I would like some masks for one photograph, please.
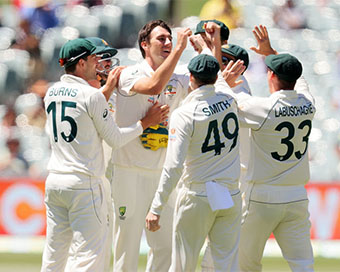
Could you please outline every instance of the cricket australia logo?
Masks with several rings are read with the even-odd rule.
[[[173,97],[176,93],[176,87],[175,87],[172,85],[167,85],[164,91],[164,93],[166,96]]]
[[[113,103],[109,102],[108,101],[109,110],[110,112],[114,112],[114,108]]]
[[[120,207],[119,208],[119,217],[121,220],[125,220],[126,216],[125,217],[126,210],[126,206],[122,206]]]

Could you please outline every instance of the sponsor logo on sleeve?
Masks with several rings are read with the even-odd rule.
[[[170,133],[169,137],[170,141],[175,141],[176,139],[176,132],[175,128],[171,128],[173,129],[170,129]]]

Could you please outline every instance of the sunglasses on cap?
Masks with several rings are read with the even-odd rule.
[[[110,54],[105,54],[109,56],[107,58],[103,58],[99,60],[98,61],[96,69],[97,72],[100,73],[107,75],[108,75],[110,71],[114,69],[115,67],[120,65],[120,62],[118,58],[112,57],[111,58]]]
[[[227,65],[229,62],[230,61],[236,61],[233,59],[229,58],[225,56],[222,56],[222,61],[223,65]]]
[[[97,54],[96,56],[102,59],[106,59],[111,57],[111,54],[109,53],[105,53],[101,54]]]

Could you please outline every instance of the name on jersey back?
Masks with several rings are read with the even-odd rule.
[[[275,117],[295,116],[298,116],[312,114],[314,113],[314,108],[312,104],[305,104],[307,105],[299,106],[285,106],[277,108],[275,108]]]
[[[53,87],[49,89],[49,96],[64,96],[75,97],[77,95],[78,91],[78,89],[68,88],[63,87],[57,88],[53,88]]]
[[[229,101],[225,100],[223,101],[221,101],[208,106],[209,107],[206,107],[202,108],[203,113],[207,116],[210,116],[217,113],[225,110],[229,108],[230,106],[230,105]]]

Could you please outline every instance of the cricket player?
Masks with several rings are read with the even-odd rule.
[[[237,107],[233,97],[225,93],[216,93],[214,86],[220,66],[217,60],[210,55],[202,54],[192,59],[188,66],[190,73],[190,92],[179,108],[174,111],[170,121],[169,134],[169,144],[159,185],[146,220],[147,228],[152,231],[156,231],[164,226],[159,222],[163,215],[162,211],[168,199],[171,192],[176,186],[181,177],[183,185],[179,191],[176,203],[174,218],[173,243],[172,261],[170,271],[195,271],[200,250],[207,236],[210,240],[211,249],[216,271],[238,271],[238,246],[241,218],[241,198],[238,183],[240,173],[239,150]]]
[[[219,86],[219,81],[224,79],[227,83],[232,89],[232,92],[230,92],[230,88],[218,88],[219,91],[225,92],[229,92],[230,95],[234,95],[238,93],[243,92],[251,95],[251,91],[247,80],[243,75],[248,67],[249,63],[249,55],[245,49],[237,45],[233,44],[228,44],[225,40],[221,47],[221,67],[222,75],[223,79],[218,80],[216,85]],[[249,128],[240,128],[240,142],[244,143],[240,147],[241,175],[240,181],[245,173],[247,168],[247,164],[249,149]],[[204,41],[207,40],[206,35],[197,35],[190,37],[190,41],[196,52],[201,53],[203,49],[207,48],[207,43],[209,44],[211,42],[204,42],[199,36],[205,37]],[[197,28],[196,33],[200,33],[199,30],[201,28],[199,23],[196,28]],[[238,61],[242,61],[242,65],[239,64]],[[241,192],[245,191],[241,187]],[[224,28],[221,27],[221,33]],[[243,188],[243,181],[241,185]],[[221,34],[221,40],[223,37]]]
[[[158,185],[165,157],[168,138],[167,121],[156,127],[145,130],[141,138],[133,141],[129,144],[113,153],[114,174],[112,186],[115,211],[114,228],[114,271],[137,271],[141,236],[145,225],[145,219]],[[117,96],[116,120],[118,124],[124,126],[132,123],[153,104],[157,101],[161,104],[167,104],[170,108],[169,118],[172,112],[187,95],[189,84],[189,75],[173,73],[180,56],[187,45],[187,40],[191,33],[189,28],[178,31],[177,45],[172,49],[172,41],[171,30],[165,22],[160,20],[155,20],[146,24],[139,32],[139,44],[141,52],[145,60],[141,63],[123,70],[120,78]],[[147,271],[169,271],[171,259],[171,243],[172,219],[175,197],[174,195],[163,210],[165,215],[162,219],[163,227],[158,233],[146,232],[147,241],[151,249],[148,256]],[[209,32],[212,23],[208,23],[206,27]]]
[[[119,63],[119,59],[114,56],[119,52],[116,48],[111,47],[104,39],[97,37],[90,37],[85,39],[91,42],[97,47],[99,47],[102,49],[96,54],[99,59],[96,68],[97,76],[95,80],[89,80],[88,83],[92,86],[101,90],[104,90],[103,93],[105,97],[109,104],[109,110],[111,113],[113,112],[116,93],[111,91],[104,87],[108,78],[109,74],[114,68],[117,69],[117,73],[115,74],[118,78],[123,67],[118,67]],[[106,251],[106,260],[105,271],[109,271],[111,255],[112,255],[112,237],[113,215],[113,206],[111,192],[111,183],[110,185],[111,178],[102,177],[103,185],[103,189],[105,198],[107,202],[108,209],[109,231],[107,238],[105,239]],[[105,141],[103,141],[104,161],[106,166],[111,154],[112,150]],[[75,250],[71,246],[69,260],[65,269],[65,271],[72,271],[72,262],[76,262],[76,256],[73,254]]]
[[[102,47],[102,51],[97,54],[99,58],[96,69],[97,75],[97,77],[95,81],[90,81],[90,84],[97,88],[100,88],[104,86],[107,80],[110,71],[114,69],[115,67],[119,66],[120,62],[118,58],[114,57],[118,52],[119,51],[115,48],[111,47],[104,39],[97,37],[87,37],[89,38],[85,38],[94,44],[94,45]],[[104,95],[108,101],[109,97],[106,97],[110,94],[109,92],[107,96],[104,92]]]
[[[222,46],[222,57],[223,71],[227,71],[231,64],[236,62],[238,60],[242,60],[245,67],[243,71],[239,77],[236,82],[242,81],[241,83],[234,86],[230,81],[226,81],[231,88],[233,93],[237,94],[242,92],[251,95],[251,91],[247,80],[244,75],[244,73],[248,67],[249,63],[249,56],[247,51],[243,48],[237,45],[233,44],[226,44]],[[240,141],[240,161],[241,165],[240,188],[241,192],[245,192],[243,178],[247,172],[249,155],[250,145],[250,132],[249,128],[240,127],[239,131]]]
[[[155,127],[145,130],[141,138],[137,137],[127,145],[113,152],[112,156],[113,168],[112,193],[114,204],[114,271],[137,271],[141,237],[145,225],[144,220],[158,185],[161,170],[164,160],[168,136],[167,121]],[[174,70],[180,57],[186,46],[188,37],[191,33],[189,28],[180,30],[177,34],[177,44],[173,49],[172,44],[171,29],[163,20],[155,20],[148,23],[140,30],[138,39],[139,47],[144,58],[143,62],[127,68],[122,71],[118,86],[115,118],[119,126],[126,126],[134,123],[155,103],[170,105],[170,113],[187,94],[189,80],[187,76],[179,74],[174,74]],[[173,207],[167,206],[168,217],[163,220],[168,227],[158,234],[146,232],[147,241],[150,248],[146,271],[168,271],[170,265],[171,247],[171,235]]]
[[[264,248],[269,236],[273,233],[292,271],[313,271],[313,253],[310,238],[310,227],[307,192],[304,186],[309,181],[308,140],[312,126],[312,122],[315,112],[314,100],[302,75],[302,64],[293,56],[289,54],[278,54],[273,50],[268,50],[262,55],[266,55],[265,62],[268,68],[267,79],[271,95],[267,97],[252,97],[243,93],[238,95],[238,104],[240,124],[251,129],[251,147],[248,170],[245,180],[249,183],[245,195],[245,204],[243,214],[239,252],[239,259],[241,271],[261,271],[262,267],[261,262]],[[268,40],[267,29],[261,25],[253,30],[258,42],[263,39]]]
[[[118,128],[108,110],[108,106],[104,96],[99,90],[90,86],[87,82],[96,78],[97,53],[103,49],[82,38],[66,42],[61,49],[59,63],[65,67],[66,74],[62,76],[60,81],[50,87],[44,99],[47,118],[47,133],[49,134],[52,152],[48,166],[49,174],[46,181],[45,190],[45,199],[47,222],[46,242],[44,250],[41,271],[64,271],[71,245],[75,253],[76,262],[72,262],[71,271],[104,271],[106,254],[106,249],[103,245],[108,235],[108,224],[107,203],[103,196],[103,186],[101,178],[104,172],[103,159],[102,138],[114,149],[125,144],[142,133],[145,128],[158,123],[167,116],[167,112],[159,107],[152,107],[153,114],[149,114],[136,123],[127,128]],[[116,69],[110,73],[108,78],[106,88],[113,90],[117,84]]]
[[[216,82],[216,86],[219,92],[226,93],[235,97],[235,94],[242,92],[251,95],[250,87],[246,79],[243,74],[248,67],[249,63],[249,56],[246,50],[238,45],[232,44],[225,44],[221,46],[222,54],[222,76],[221,80],[225,80],[231,88],[218,88],[219,84]],[[245,190],[247,183],[244,182],[244,177],[247,171],[250,147],[250,128],[240,127],[239,130],[239,140],[240,162],[241,172],[239,181],[239,185],[241,193],[242,194]],[[203,258],[201,263],[202,271],[215,271],[214,264],[211,254],[210,242],[208,241],[207,246],[205,250]],[[235,76],[231,77],[227,74],[233,70],[229,69],[240,59],[244,64],[238,68],[242,70],[241,74],[235,80]]]

